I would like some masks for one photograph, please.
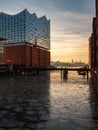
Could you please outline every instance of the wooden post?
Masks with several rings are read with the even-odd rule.
[[[67,77],[68,75],[68,71],[65,67],[65,70],[63,72],[63,77]]]
[[[87,81],[89,77],[89,73],[87,69]]]
[[[63,76],[63,71],[61,66],[61,80]]]

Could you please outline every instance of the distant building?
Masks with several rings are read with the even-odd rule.
[[[96,17],[94,18],[93,19],[92,32],[91,36],[89,40],[89,61],[91,69],[92,70],[91,73],[92,78],[93,82],[94,85],[97,93],[98,95],[98,0],[96,0]]]
[[[20,65],[37,67],[50,66],[50,20],[47,20],[47,18],[45,16],[38,18],[34,12],[34,14],[30,14],[26,9],[21,12],[17,14],[13,15],[9,15],[1,12],[0,15],[0,36],[9,39],[4,42],[5,48],[5,63],[7,64]]]

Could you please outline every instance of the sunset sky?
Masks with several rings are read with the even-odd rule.
[[[72,58],[75,61],[79,61],[88,62],[88,40],[92,31],[92,20],[95,15],[95,0],[0,0],[0,12],[3,12],[11,14],[19,13],[21,11],[26,8],[30,13],[36,13],[38,17],[45,15],[48,17],[46,18],[51,20],[51,60],[54,61],[63,61],[67,62],[72,61]]]

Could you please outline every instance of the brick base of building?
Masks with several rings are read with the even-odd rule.
[[[38,48],[33,46],[27,45],[16,45],[12,46],[6,46],[5,49],[5,62],[6,64],[19,65],[29,66],[36,67],[46,67],[50,66],[50,51]]]
[[[98,95],[98,75],[96,71],[92,71],[91,74],[92,82],[95,89],[96,94]]]

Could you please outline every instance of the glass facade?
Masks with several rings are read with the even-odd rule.
[[[33,45],[35,45],[49,50],[50,48],[50,20],[47,20],[47,18],[45,16],[38,18],[34,12],[34,14],[30,14],[26,9],[21,12],[17,14],[13,15],[9,15],[1,12],[0,15],[0,36],[2,37],[6,37],[4,38],[9,39],[5,41],[6,45],[7,45],[24,44],[29,43]]]

